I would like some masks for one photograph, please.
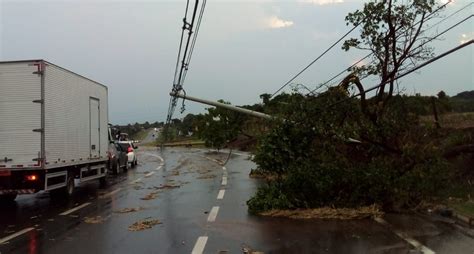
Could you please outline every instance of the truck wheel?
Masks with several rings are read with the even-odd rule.
[[[121,166],[119,161],[115,162],[114,170],[114,174],[118,174],[117,175],[121,172],[120,171]]]
[[[75,186],[74,185],[74,177],[68,177],[67,183],[64,192],[67,196],[71,196],[73,194]]]
[[[127,161],[123,167],[124,172],[127,172],[128,170],[128,164]]]
[[[17,195],[17,193],[10,193],[8,194],[0,195],[0,202],[4,203],[8,203],[12,202],[16,199]]]
[[[107,186],[107,183],[105,175],[104,177],[99,178],[99,183],[101,188],[103,188]]]
[[[138,162],[136,158],[134,164],[136,167],[138,164]]]

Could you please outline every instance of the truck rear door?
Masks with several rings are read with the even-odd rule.
[[[41,80],[42,62],[12,62],[10,63],[0,63],[0,171],[3,168],[18,168],[35,167],[39,166],[39,159],[41,155],[41,127],[42,89]]]
[[[89,107],[90,117],[90,157],[93,158],[98,158],[100,155],[100,104],[98,99],[94,98],[90,98],[89,104],[90,108]]]

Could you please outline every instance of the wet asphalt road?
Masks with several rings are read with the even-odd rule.
[[[77,188],[73,197],[68,200],[54,200],[46,193],[18,197],[16,203],[8,206],[2,205],[0,212],[0,242],[8,236],[19,235],[0,245],[0,253],[190,253],[201,249],[206,253],[241,253],[245,250],[261,251],[265,253],[415,253],[419,250],[425,253],[474,253],[474,240],[449,222],[420,216],[386,215],[383,223],[368,219],[352,221],[322,220],[295,220],[276,218],[264,218],[248,215],[246,202],[256,189],[259,181],[248,178],[248,173],[254,165],[245,153],[234,154],[224,168],[215,162],[216,158],[225,159],[226,154],[209,154],[204,150],[179,148],[167,149],[161,153],[153,149],[139,147],[139,165],[118,176],[109,177],[107,187],[101,190],[98,183],[85,184]],[[142,219],[158,219],[162,224],[140,231],[129,231],[128,227]],[[117,213],[124,208],[140,208],[139,212]],[[99,219],[92,223],[87,218]],[[143,200],[147,195],[150,200]]]

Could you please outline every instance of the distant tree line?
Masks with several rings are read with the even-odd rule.
[[[126,133],[130,136],[129,137],[133,139],[137,133],[138,134],[140,131],[145,130],[151,128],[160,128],[164,126],[164,122],[159,122],[157,121],[153,123],[149,123],[147,120],[146,122],[142,123],[137,122],[133,124],[121,125],[113,125],[113,129],[112,131],[114,136],[119,131],[122,133]]]

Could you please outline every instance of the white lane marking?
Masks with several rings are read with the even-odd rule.
[[[85,203],[76,207],[66,211],[60,214],[60,215],[64,216],[70,214],[87,206],[91,204],[92,203],[86,202],[88,203]]]
[[[194,254],[202,254],[204,252],[205,246],[207,242],[208,238],[207,236],[202,236],[198,238],[195,244],[191,253]]]
[[[222,168],[225,172],[227,170],[226,167],[222,167]]]
[[[206,159],[207,159],[216,163],[219,165],[220,165],[224,164],[222,162],[212,158],[205,156],[201,156],[204,157]]]
[[[208,222],[213,222],[215,221],[219,210],[219,206],[214,206],[211,210],[208,217]]]
[[[217,198],[218,200],[222,200],[224,196],[225,192],[225,190],[223,189],[221,189],[218,194]]]
[[[164,162],[164,160],[161,156],[149,153],[144,153],[147,155],[157,158],[162,162]]]
[[[145,177],[149,177],[156,173],[157,172],[153,171],[145,175]]]
[[[393,227],[386,221],[382,218],[378,217],[375,217],[374,220],[379,223],[390,228],[392,232],[394,232],[397,236],[401,238],[407,242],[418,250],[425,254],[435,254],[435,252],[422,244],[418,241],[408,236],[404,233],[398,230],[393,229]]]
[[[6,243],[11,240],[17,237],[30,231],[34,230],[34,228],[32,227],[28,228],[26,228],[22,230],[10,235],[0,239],[0,245]]]
[[[113,195],[117,193],[121,190],[121,188],[117,188],[117,189],[106,194],[104,194],[98,197],[101,198],[105,198]]]
[[[223,176],[222,180],[222,184],[223,186],[227,185],[227,177],[225,176]]]
[[[164,166],[162,165],[161,165],[154,170],[158,171]]]
[[[143,178],[139,178],[135,180],[130,183],[131,184],[135,184],[141,181],[142,179]]]

